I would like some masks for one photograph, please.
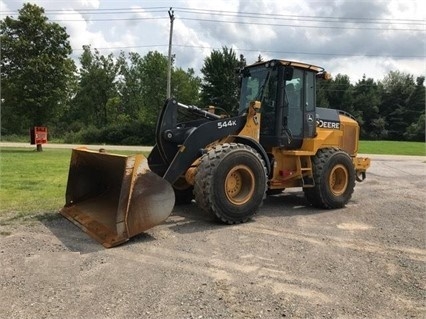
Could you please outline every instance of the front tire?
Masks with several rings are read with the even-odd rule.
[[[313,172],[315,184],[314,188],[304,188],[305,195],[308,201],[314,206],[319,208],[334,209],[344,207],[350,199],[354,190],[355,184],[355,170],[352,160],[349,155],[345,152],[335,148],[326,148],[318,151],[316,155],[313,159]]]
[[[264,162],[259,153],[249,146],[242,144],[230,143],[226,143],[221,145],[217,145],[202,157],[195,179],[194,192],[197,205],[204,210],[210,213],[223,222],[230,224],[246,222],[254,216],[261,205],[265,196],[267,184],[267,174]]]

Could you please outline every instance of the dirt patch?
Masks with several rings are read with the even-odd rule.
[[[341,223],[343,224],[339,224],[336,226],[340,229],[349,230],[351,231],[368,230],[372,228],[372,226],[360,223]]]

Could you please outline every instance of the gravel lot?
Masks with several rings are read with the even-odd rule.
[[[0,318],[7,318],[233,318],[422,318],[426,316],[425,182],[426,172],[426,157],[372,156],[373,162],[365,182],[357,184],[353,198],[345,209],[329,211],[314,209],[308,206],[301,192],[290,191],[267,199],[254,221],[236,226],[226,226],[215,223],[192,205],[176,207],[171,217],[164,223],[116,248],[105,249],[68,221],[61,217],[35,219],[27,221],[0,222]]]

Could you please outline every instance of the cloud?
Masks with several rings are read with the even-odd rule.
[[[192,67],[197,73],[201,69],[205,57],[209,55],[212,49],[220,49],[224,46],[235,49],[237,54],[244,54],[248,62],[254,62],[260,53],[264,58],[282,58],[302,61],[319,65],[336,73],[347,74],[354,82],[364,75],[380,80],[391,70],[400,70],[417,76],[424,75],[425,47],[425,21],[426,3],[420,0],[407,1],[395,0],[354,1],[344,0],[323,1],[291,0],[282,1],[266,0],[224,0],[206,1],[180,0],[139,2],[134,0],[126,0],[118,2],[87,0],[52,1],[44,0],[32,1],[45,8],[48,17],[67,27],[75,58],[80,54],[82,45],[89,44],[94,48],[101,48],[101,54],[117,53],[121,50],[137,52],[142,55],[154,49],[167,56],[170,23],[167,11],[171,5],[175,13],[173,40],[173,52],[176,56],[175,66],[185,68]],[[23,1],[2,0],[2,10],[16,10],[22,7]]]

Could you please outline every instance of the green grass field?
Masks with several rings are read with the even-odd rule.
[[[359,147],[359,153],[366,154],[380,154],[399,155],[403,155],[426,156],[426,143],[422,142],[409,142],[387,141],[361,141]]]
[[[13,216],[8,218],[17,218],[43,215],[52,216],[65,204],[65,195],[71,150],[46,148],[41,152],[36,152],[32,149],[26,148],[9,148],[1,147],[0,152],[0,216]],[[359,153],[368,154],[426,155],[424,143],[377,141],[361,141]],[[119,151],[120,154],[130,154],[135,153],[130,151]]]
[[[71,151],[66,149],[57,149],[45,148],[43,152],[37,152],[32,149],[26,148],[4,148],[3,146],[0,150],[0,216],[7,215],[12,218],[28,217],[34,215],[48,215],[59,210],[65,204],[65,195]],[[119,151],[114,153],[125,154],[131,154],[135,152]]]
[[[0,214],[11,213],[17,216],[38,213],[47,213],[55,211],[63,205],[64,201],[66,183],[71,150],[46,149],[42,152],[37,152],[27,148],[0,148]]]

